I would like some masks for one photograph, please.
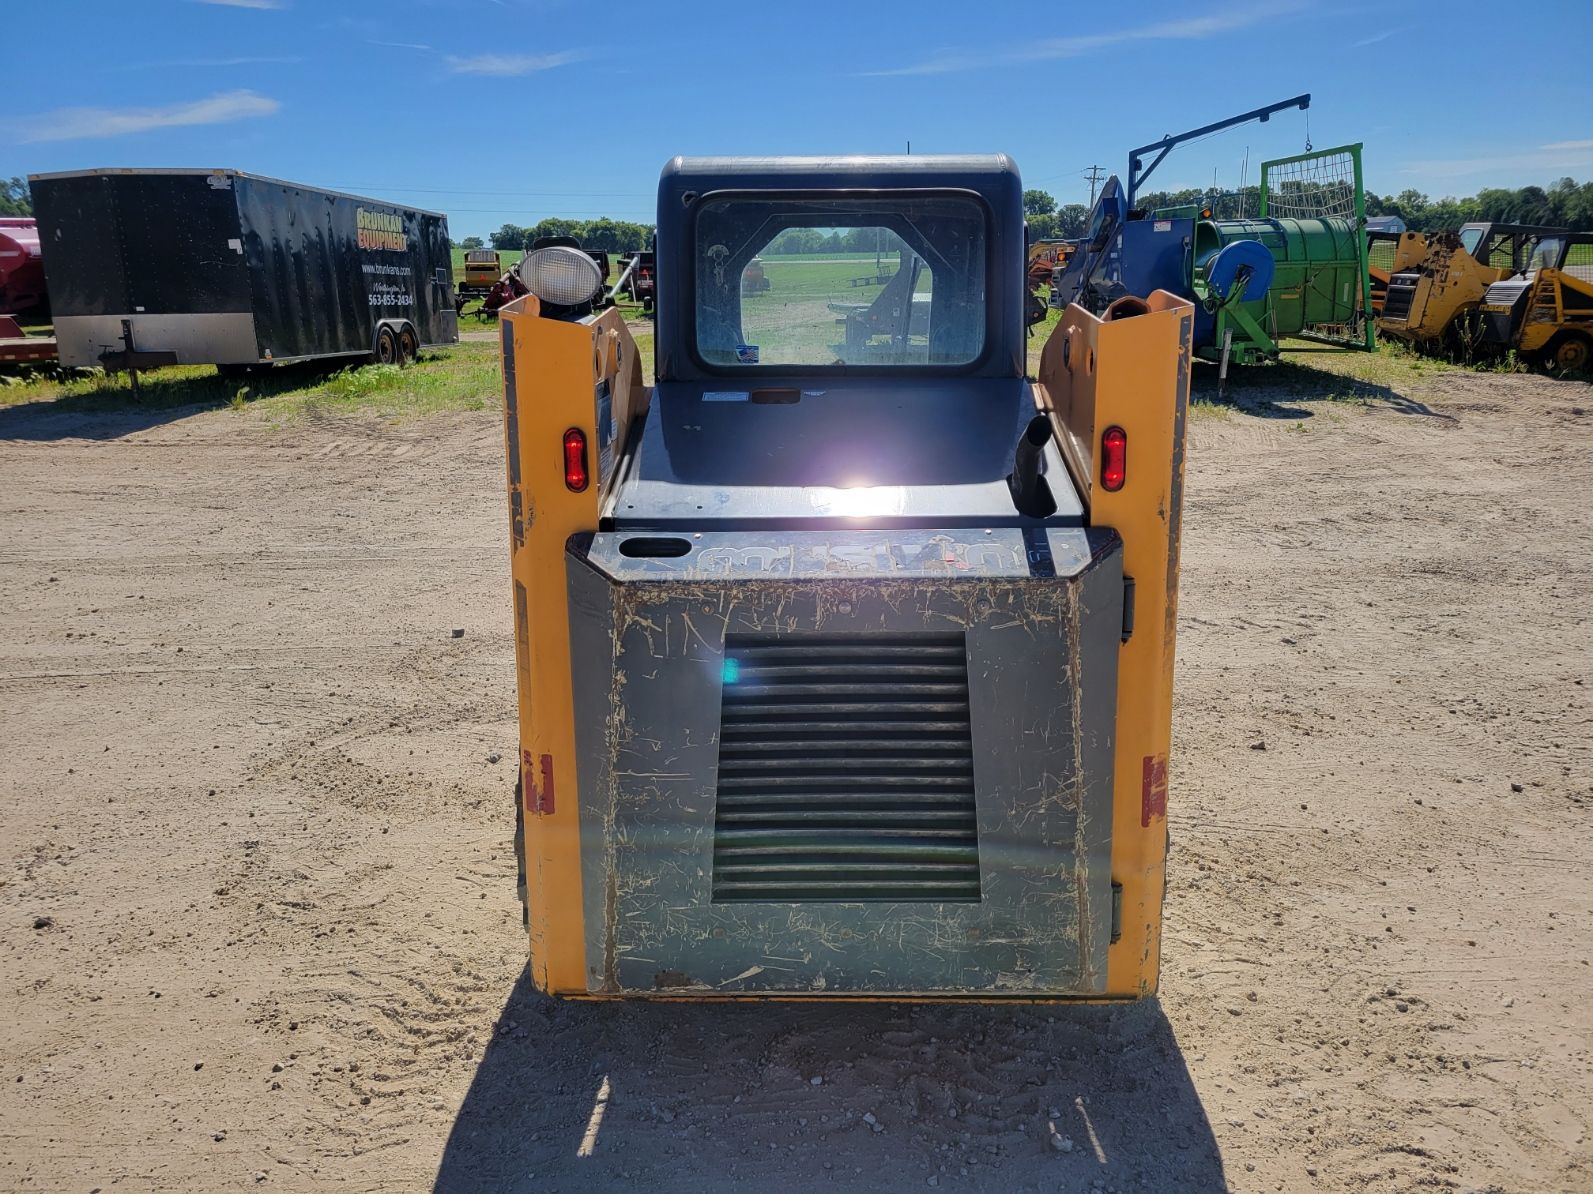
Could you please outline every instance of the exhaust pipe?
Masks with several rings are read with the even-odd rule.
[[[1015,453],[1014,469],[1007,479],[1014,505],[1018,512],[1026,517],[1045,518],[1055,514],[1057,505],[1048,483],[1040,471],[1044,449],[1052,437],[1052,425],[1049,415],[1037,414],[1032,418],[1018,442]]]

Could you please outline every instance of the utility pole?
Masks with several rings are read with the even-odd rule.
[[[1097,184],[1103,179],[1104,175],[1102,167],[1092,164],[1085,176],[1090,183],[1091,188],[1089,205],[1092,209],[1095,201]]]

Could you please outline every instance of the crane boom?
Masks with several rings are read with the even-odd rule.
[[[1293,108],[1307,110],[1312,96],[1307,93],[1180,134],[1167,136],[1160,140],[1131,150],[1129,156],[1127,204],[1130,210],[1134,208],[1139,188],[1173,148],[1182,143],[1252,121],[1267,122],[1273,113]],[[1148,166],[1143,165],[1143,155],[1156,151],[1156,156]]]

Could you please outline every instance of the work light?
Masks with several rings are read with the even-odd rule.
[[[588,303],[601,289],[604,280],[598,264],[582,250],[566,246],[550,246],[530,252],[518,266],[519,276],[531,292],[542,302],[559,306],[573,307]]]

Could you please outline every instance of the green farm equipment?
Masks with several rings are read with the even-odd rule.
[[[1076,302],[1097,314],[1123,295],[1142,297],[1160,288],[1195,300],[1194,353],[1208,360],[1248,363],[1277,359],[1288,340],[1309,340],[1332,348],[1375,349],[1360,143],[1265,161],[1261,168],[1258,214],[1253,218],[1215,219],[1203,206],[1151,211],[1135,208],[1137,187],[1174,145],[1293,106],[1306,107],[1308,95],[1133,150],[1126,191],[1115,176],[1108,181],[1091,215],[1088,234],[1055,277],[1054,307]]]

